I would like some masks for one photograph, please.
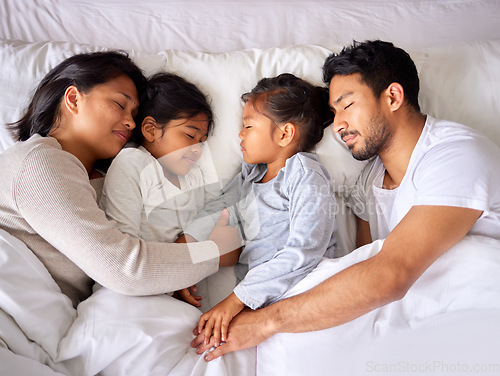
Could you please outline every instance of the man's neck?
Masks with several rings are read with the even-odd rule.
[[[400,185],[405,175],[413,152],[421,134],[425,124],[426,116],[421,114],[417,114],[400,120],[393,138],[391,145],[379,155],[386,170],[382,188],[389,189],[395,189]]]

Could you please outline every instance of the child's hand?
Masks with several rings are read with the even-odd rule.
[[[197,290],[196,285],[194,285],[189,288],[182,289],[175,292],[174,297],[179,298],[177,299],[182,300],[196,307],[200,307],[201,305],[200,300],[202,300],[202,297],[194,294],[198,291]]]
[[[198,325],[198,332],[201,333],[204,329],[205,337],[205,344],[208,344],[213,333],[215,342],[215,346],[218,347],[220,343],[225,341],[227,336],[227,331],[229,324],[233,317],[237,315],[245,306],[233,292],[229,296],[210,310],[201,316]]]

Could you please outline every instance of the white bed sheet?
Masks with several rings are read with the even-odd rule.
[[[294,0],[259,0],[250,2],[243,0],[218,0],[214,1],[196,0],[145,0],[141,1],[115,0],[4,0],[0,2],[0,38],[30,41],[67,41],[153,53],[166,49],[180,49],[209,52],[223,52],[253,48],[262,48],[303,44],[331,45],[351,43],[353,39],[359,40],[379,38],[392,41],[405,49],[415,49],[488,39],[500,39],[500,2],[496,0],[327,0],[320,1]]]
[[[191,331],[200,315],[195,308],[167,296],[137,297],[123,296],[102,288],[78,306],[76,319],[71,310],[65,312],[58,307],[67,300],[56,285],[47,280],[42,264],[25,246],[7,233],[0,231],[0,280],[7,284],[6,274],[16,272],[27,282],[21,287],[16,284],[1,290],[8,297],[0,299],[0,370],[4,375],[96,375],[129,375],[221,376],[330,375],[402,374],[423,375],[430,373],[449,375],[459,373],[500,375],[500,361],[497,357],[500,338],[500,242],[482,237],[467,237],[428,268],[402,300],[391,303],[342,326],[309,333],[276,335],[255,348],[229,354],[208,364],[190,348]],[[306,291],[341,270],[376,254],[381,249],[382,239],[338,259],[326,259],[314,270],[285,295],[290,296]],[[40,294],[53,296],[28,310],[16,309],[28,299],[36,300]],[[40,320],[60,321],[60,327],[29,322],[35,315]]]
[[[257,376],[346,375],[352,376],[376,374],[387,375],[398,375],[409,374],[413,376],[433,374],[440,375],[468,374],[473,375],[500,375],[500,358],[497,353],[500,346],[500,250],[500,242],[492,239],[468,236],[442,256],[423,273],[403,299],[388,304],[341,326],[314,332],[294,334],[278,334],[258,346],[257,356],[258,360]],[[343,258],[323,261],[307,276],[285,295],[292,296],[308,290],[332,275],[354,264],[373,256],[380,251],[383,240],[378,241],[357,249]]]
[[[121,295],[100,287],[91,297],[79,304],[76,310],[71,306],[71,302],[60,290],[36,256],[21,242],[0,228],[0,375],[10,375],[26,374],[41,375],[62,374],[76,376],[100,375],[119,376],[167,375],[176,376],[255,376],[255,348],[232,354],[209,364],[189,345],[194,336],[192,332],[201,314],[199,310],[168,295],[137,297]]]

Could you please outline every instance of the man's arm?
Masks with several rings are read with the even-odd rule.
[[[228,352],[255,346],[276,333],[290,332],[302,332],[320,330],[343,324],[386,304],[402,298],[413,284],[434,261],[462,239],[472,227],[482,212],[474,209],[440,206],[414,206],[386,239],[381,250],[376,256],[354,265],[334,275],[314,288],[302,294],[280,301],[265,308],[252,312],[244,311],[234,318],[229,328],[227,341],[206,356],[206,360],[211,360]],[[193,347],[202,342],[197,337],[193,342]],[[200,346],[197,352],[202,352],[208,347]]]
[[[370,229],[370,226],[368,222],[356,216],[355,216],[357,228],[356,241],[356,247],[360,247],[367,244],[371,243],[372,241]]]

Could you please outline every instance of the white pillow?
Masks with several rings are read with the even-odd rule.
[[[434,117],[456,121],[479,130],[494,142],[500,146],[500,40],[491,40],[427,49],[428,58],[422,66],[421,79],[421,93],[420,100],[422,111]]]
[[[240,170],[242,159],[239,144],[238,134],[241,128],[243,103],[240,95],[251,90],[261,78],[274,76],[286,72],[292,73],[317,85],[324,85],[322,81],[322,67],[327,56],[341,50],[340,46],[325,47],[312,45],[297,46],[247,50],[224,53],[209,53],[175,50],[160,51],[156,54],[147,54],[131,50],[129,54],[148,75],[161,70],[169,71],[181,75],[196,85],[208,96],[213,108],[215,119],[215,127],[213,135],[207,140],[218,177],[224,184]],[[0,122],[4,124],[18,120],[27,103],[31,91],[51,68],[64,59],[77,53],[101,50],[105,49],[99,47],[81,44],[57,42],[34,43],[0,40],[0,88]],[[354,222],[345,206],[345,201],[365,162],[356,161],[340,139],[328,127],[316,150],[331,176],[338,199],[337,219],[339,223],[338,240],[345,245],[339,243],[339,256],[353,249],[355,228]],[[0,151],[14,142],[3,127],[0,127]],[[419,70],[426,57],[425,53],[410,53]]]
[[[209,96],[216,116],[216,124],[214,135],[209,138],[208,142],[220,178],[224,180],[232,178],[240,169],[242,160],[239,144],[238,134],[241,128],[243,104],[240,95],[251,90],[261,78],[272,77],[285,72],[292,73],[319,86],[324,86],[322,79],[322,67],[326,58],[333,52],[339,52],[342,47],[336,46],[327,48],[313,45],[299,45],[288,47],[277,47],[266,49],[256,49],[218,54],[188,51],[168,50],[164,52],[166,59],[165,70],[174,72],[190,80]],[[333,135],[331,127],[325,129],[325,134],[316,151],[332,176],[337,191],[342,191],[354,183],[365,162],[356,161],[340,139]],[[426,58],[426,53],[411,53],[418,70]]]
[[[0,308],[10,315],[29,339],[37,343],[54,359],[56,356],[59,343],[69,329],[76,317],[76,312],[69,298],[63,294],[46,269],[36,256],[27,248],[25,244],[0,228]]]
[[[33,43],[11,40],[0,40],[0,88],[0,135],[0,152],[14,143],[6,129],[5,124],[19,120],[28,105],[32,93],[40,81],[50,70],[64,59],[79,53],[99,51],[106,48],[82,44],[63,42],[43,42]],[[163,65],[163,59],[161,55],[140,54],[130,50],[130,56],[140,65],[147,75]]]
[[[264,77],[271,77],[286,72],[292,73],[318,85],[323,85],[321,78],[321,68],[325,59],[332,51],[319,46],[296,46],[290,47],[263,49],[256,49],[217,54],[187,51],[168,50],[164,52],[166,60],[165,70],[179,74],[197,85],[210,99],[216,119],[214,135],[207,140],[220,178],[225,181],[233,177],[241,168],[242,157],[239,145],[240,141],[238,134],[241,129],[243,104],[241,97],[243,93],[251,91],[260,79]]]
[[[251,90],[261,78],[274,76],[286,72],[292,73],[317,85],[323,85],[321,69],[326,58],[330,53],[340,51],[341,47],[337,46],[329,48],[311,45],[246,50],[219,54],[176,50],[165,50],[152,55],[129,50],[129,54],[148,75],[161,70],[173,72],[181,75],[198,86],[209,98],[212,104],[216,123],[215,132],[208,142],[219,177],[224,181],[229,180],[239,171],[242,159],[240,150],[238,134],[240,130],[243,104],[240,98],[242,94]],[[33,43],[18,41],[0,41],[0,88],[0,123],[4,124],[18,120],[27,104],[32,91],[47,72],[62,60],[77,53],[104,50],[104,48],[82,44],[62,42],[43,42]],[[318,146],[317,151],[330,173],[340,192],[353,184],[364,164],[354,160],[342,141],[333,136],[330,128],[325,132],[325,136]],[[0,129],[0,151],[14,142],[3,126]],[[426,57],[425,53],[411,53],[419,69]]]
[[[6,129],[5,124],[19,120],[29,102],[32,92],[39,82],[51,68],[64,59],[76,53],[98,50],[94,47],[64,43],[28,43],[20,41],[1,41],[0,46],[0,88],[0,151],[11,145],[13,141]]]

